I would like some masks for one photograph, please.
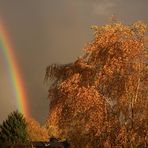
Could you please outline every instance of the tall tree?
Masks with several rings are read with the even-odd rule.
[[[53,82],[49,89],[50,106],[48,120],[48,124],[58,127],[61,134],[69,138],[74,143],[75,142],[83,145],[90,143],[95,146],[98,143],[93,139],[99,139],[102,133],[109,133],[113,129],[120,131],[124,125],[128,125],[128,129],[139,127],[143,122],[146,123],[147,114],[146,109],[148,104],[147,95],[148,97],[147,82],[147,68],[146,59],[148,54],[144,35],[146,27],[144,23],[138,22],[131,25],[125,25],[119,22],[113,22],[111,24],[99,27],[100,26],[93,26],[94,34],[93,40],[84,47],[85,54],[72,63],[65,65],[50,65],[46,71],[46,80],[51,79]],[[147,124],[143,124],[145,130]],[[146,135],[143,132],[143,137]]]
[[[8,115],[8,118],[5,122],[4,120],[2,125],[0,125],[0,143],[6,143],[11,144],[24,143],[28,141],[28,136],[26,128],[27,128],[27,124],[25,119],[22,114],[17,111],[16,111],[12,112],[12,113]]]

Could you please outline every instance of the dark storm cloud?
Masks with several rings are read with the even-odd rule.
[[[48,110],[47,87],[43,85],[43,81],[46,67],[47,66],[52,63],[67,63],[72,61],[78,57],[82,52],[80,49],[82,49],[85,43],[92,39],[92,34],[90,28],[91,25],[96,24],[101,25],[107,23],[109,18],[114,13],[118,18],[127,23],[131,23],[136,20],[144,20],[146,23],[148,20],[147,10],[148,0],[20,0],[0,0],[0,15],[5,21],[7,29],[9,33],[16,56],[22,72],[22,76],[24,80],[28,96],[27,100],[28,100],[31,111],[31,115],[37,119],[37,120],[42,121],[46,118]],[[10,88],[4,89],[5,81],[1,81],[0,87],[4,95],[0,95],[1,105],[8,107],[4,108],[0,107],[0,113],[4,115],[4,117],[0,116],[1,119],[5,117],[11,111],[6,109],[9,108],[13,109],[14,103],[11,102],[11,96],[6,95]],[[0,75],[0,79],[7,79],[5,75]],[[6,103],[4,98],[8,98]]]

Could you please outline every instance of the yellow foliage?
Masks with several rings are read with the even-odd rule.
[[[85,53],[75,61],[69,64],[60,66],[52,65],[47,68],[46,74],[46,78],[52,78],[53,82],[49,89],[49,97],[51,100],[48,119],[47,120],[47,125],[55,126],[59,132],[58,135],[63,135],[71,141],[74,146],[78,144],[85,146],[91,145],[98,146],[97,141],[101,140],[102,144],[110,147],[110,145],[119,146],[119,147],[124,146],[127,135],[128,140],[131,138],[131,143],[137,142],[134,137],[137,135],[143,140],[146,135],[138,135],[136,130],[137,127],[141,128],[140,120],[144,121],[142,124],[146,121],[148,101],[147,98],[148,94],[147,85],[147,66],[146,61],[148,53],[146,48],[146,44],[144,34],[147,26],[141,22],[137,22],[131,25],[125,25],[119,22],[116,22],[111,24],[103,26],[93,26],[94,33],[94,37],[92,41],[86,45],[84,49]],[[125,133],[125,129],[123,128],[125,124],[129,126],[125,128],[131,131],[131,137]],[[116,138],[120,140],[116,143],[114,143]],[[108,137],[105,140],[100,139],[106,137]],[[148,127],[145,124],[144,126],[144,129]],[[117,135],[115,135],[115,131],[117,131]]]
[[[33,119],[31,118],[27,118],[27,130],[29,137],[31,141],[49,141],[48,131],[45,127],[41,127],[39,123]]]

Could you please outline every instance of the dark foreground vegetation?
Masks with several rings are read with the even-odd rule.
[[[51,148],[69,148],[70,146],[68,142],[67,141],[61,142],[59,142],[59,140],[55,138],[54,137],[54,141],[53,138],[51,138],[49,142],[45,141],[38,141],[30,142],[27,144],[12,144],[6,143],[0,144],[0,148],[44,148],[42,147]]]

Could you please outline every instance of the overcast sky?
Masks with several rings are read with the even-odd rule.
[[[49,102],[47,98],[48,92],[48,87],[45,85],[43,83],[45,72],[47,66],[53,63],[68,63],[76,59],[79,55],[83,54],[81,50],[86,43],[92,39],[92,32],[90,28],[91,25],[102,25],[108,23],[109,18],[114,14],[120,20],[125,23],[130,24],[137,20],[141,20],[148,24],[148,16],[147,12],[148,0],[0,0],[0,16],[5,22],[6,27],[9,34],[14,51],[22,73],[22,78],[23,78],[28,96],[27,99],[28,105],[30,109],[30,113],[32,117],[41,122],[45,121],[48,111],[49,106]],[[2,60],[0,60],[0,122],[5,119],[10,112],[16,109],[16,103],[15,98],[12,98],[12,93],[8,85],[7,78],[3,71],[4,71],[4,66]],[[2,59],[4,55],[0,55],[0,59]]]

